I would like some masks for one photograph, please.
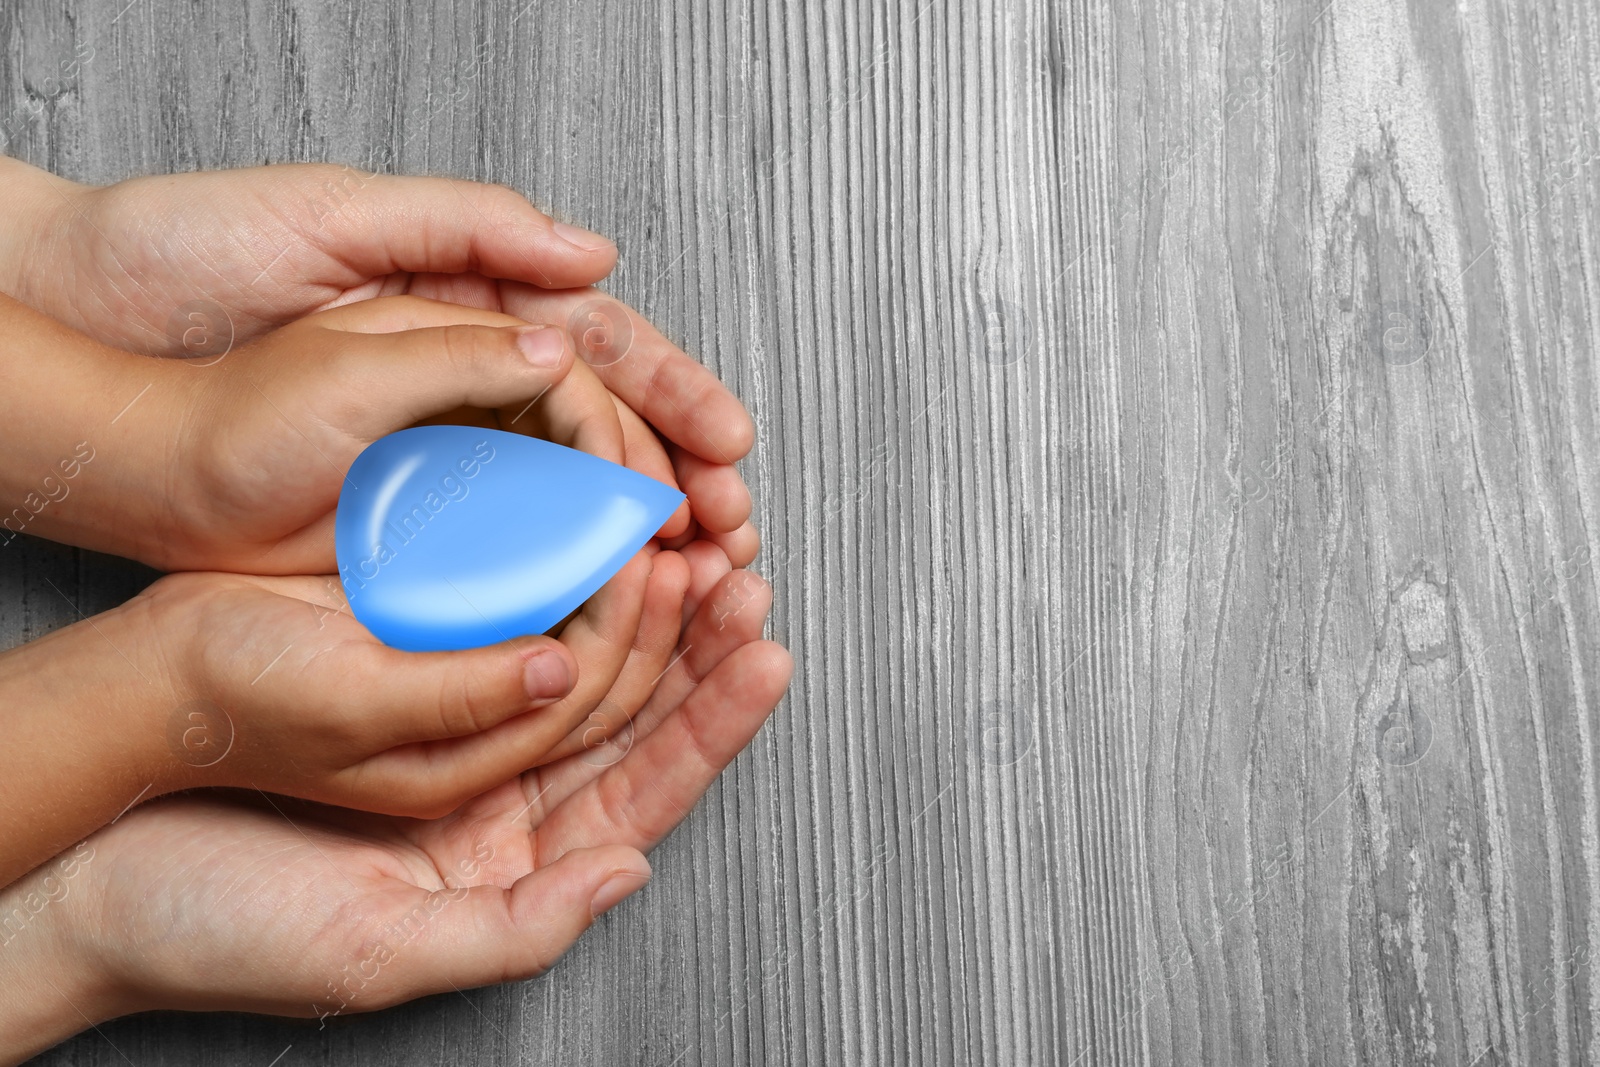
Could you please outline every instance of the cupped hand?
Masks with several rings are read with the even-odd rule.
[[[771,599],[765,584],[747,572],[726,573],[700,602],[671,663],[638,716],[607,742],[585,746],[559,762],[490,788],[442,818],[422,821],[362,814],[250,793],[237,796],[188,795],[145,805],[92,837],[85,887],[52,910],[57,950],[93,975],[96,1004],[81,1009],[101,1017],[147,1009],[238,1010],[302,1016],[368,1011],[432,993],[527,977],[547,969],[601,913],[644,884],[651,872],[643,855],[677,825],[730,760],[750,741],[782,696],[793,664],[781,646],[757,640]]]
[[[135,555],[165,570],[219,569],[259,574],[321,574],[335,570],[333,535],[336,505],[350,465],[364,448],[386,434],[437,418],[513,427],[619,463],[630,457],[645,473],[672,476],[662,452],[628,448],[611,397],[584,363],[574,360],[570,336],[559,326],[528,325],[512,317],[407,297],[395,297],[335,309],[289,324],[203,368],[163,360],[146,373],[159,378],[149,400],[128,415],[149,443],[145,462],[162,487],[149,493],[164,504]]]
[[[437,817],[488,786],[540,764],[605,701],[625,707],[642,706],[676,645],[691,578],[687,561],[672,551],[637,555],[565,624],[558,638],[529,635],[488,647],[452,652],[406,653],[382,645],[352,616],[339,581],[330,578],[179,574],[157,581],[127,609],[141,612],[158,650],[147,676],[165,678],[171,693],[151,734],[163,727],[170,756],[159,779],[160,791],[204,785],[251,787],[390,814]]]
[[[453,652],[404,653],[381,644],[351,617],[341,584],[332,576],[268,578],[194,572],[169,575],[123,605],[0,656],[0,688],[5,694],[10,758],[0,774],[0,805],[10,830],[0,851],[1,887],[141,800],[199,786],[259,788],[392,814],[433,817],[514,774],[602,743],[646,702],[679,646],[682,630],[730,565],[716,546],[697,541],[679,552],[648,545],[559,628],[559,637],[528,636],[487,647]]]
[[[135,178],[104,187],[82,186],[12,160],[0,174],[32,202],[37,234],[25,245],[28,261],[0,273],[24,301],[110,345],[130,351],[167,355],[184,355],[182,330],[171,330],[173,310],[201,300],[222,308],[238,338],[251,339],[328,305],[356,296],[402,294],[411,271],[475,271],[557,290],[590,285],[605,277],[616,264],[616,248],[608,239],[553,220],[510,188],[447,178],[387,176],[336,165],[284,165]]]
[[[136,178],[105,187],[82,186],[7,160],[0,174],[32,205],[35,232],[7,241],[0,282],[19,299],[109,345],[147,354],[191,356],[190,339],[200,337],[208,357],[219,332],[231,343],[245,343],[318,310],[379,296],[413,293],[534,320],[576,326],[581,339],[578,351],[628,410],[623,422],[632,455],[653,430],[667,441],[697,526],[742,566],[757,550],[748,492],[732,464],[748,452],[755,436],[750,416],[726,387],[629,308],[589,287],[611,271],[618,253],[609,239],[552,219],[510,188],[440,177],[399,177],[319,163]],[[695,536],[683,515],[663,530],[683,543]]]

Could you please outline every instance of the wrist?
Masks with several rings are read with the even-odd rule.
[[[108,477],[99,487],[105,498],[92,521],[93,537],[103,530],[118,543],[116,548],[104,549],[163,571],[182,570],[193,566],[188,528],[195,514],[204,514],[204,505],[183,499],[185,486],[192,480],[193,459],[202,451],[192,438],[203,421],[204,403],[199,399],[204,377],[179,360],[137,355],[102,347],[105,379],[122,405],[102,426],[109,460],[98,473]]]
[[[208,603],[214,601],[214,576],[181,572],[164,577],[118,610],[126,615],[119,623],[138,635],[129,639],[142,644],[138,657],[146,664],[153,684],[145,687],[151,696],[135,714],[139,740],[134,758],[141,768],[142,782],[150,787],[144,799],[188,789],[235,785],[224,772],[232,767],[226,758],[233,748],[235,724],[224,705],[230,703],[223,694],[213,692],[206,682],[204,636],[215,621],[208,618]]]
[[[108,737],[107,749],[118,752],[114,781],[120,800],[111,818],[133,805],[176,791],[209,783],[196,778],[190,761],[185,761],[182,710],[193,698],[192,674],[195,627],[191,612],[167,591],[177,578],[162,578],[135,598],[93,619],[102,666],[95,678],[83,671],[86,697],[79,705],[91,709],[92,722],[81,724],[84,729],[101,729]],[[115,653],[105,648],[107,642],[115,643]]]
[[[64,222],[76,208],[77,201],[89,188],[9,157],[0,157],[0,238],[0,291],[47,313],[52,291],[43,287],[61,285],[60,272],[49,268],[65,232]]]
[[[0,1064],[16,1064],[90,1026],[136,1009],[127,992],[117,989],[97,961],[92,946],[100,946],[109,931],[84,931],[82,901],[87,897],[94,856],[93,841],[83,841],[0,892]]]
[[[167,722],[175,705],[171,666],[163,645],[171,638],[153,629],[150,608],[142,598],[45,636],[0,657],[0,707],[5,707],[7,743],[0,751],[0,824],[8,827],[0,853],[0,886],[19,878],[86,835],[114,820],[131,806],[183,786],[182,767],[167,741]]]
[[[0,552],[20,532],[159,564],[170,538],[172,507],[167,498],[177,460],[186,451],[178,435],[193,423],[192,405],[197,376],[171,361],[133,355],[103,346],[13,300],[0,300],[0,385],[17,400],[0,429],[0,446],[9,460],[0,473]]]

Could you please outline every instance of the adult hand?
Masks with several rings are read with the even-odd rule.
[[[622,425],[635,454],[652,426],[667,442],[696,524],[740,566],[754,556],[759,541],[749,524],[750,497],[732,464],[749,452],[755,436],[750,416],[727,388],[629,308],[588,288],[616,264],[616,247],[605,238],[554,220],[509,188],[447,178],[388,176],[335,165],[287,165],[137,178],[104,187],[81,186],[13,160],[0,160],[0,186],[16,206],[10,224],[0,228],[0,288],[56,319],[118,349],[161,355],[213,354],[217,338],[240,344],[324,308],[378,296],[412,293],[538,321],[579,326],[579,353],[627,408]],[[676,548],[695,535],[683,515],[663,530]],[[614,346],[619,330],[629,338],[623,351]]]
[[[698,607],[675,661],[634,723],[611,740],[488,791],[442,819],[414,821],[308,806],[258,794],[237,798],[191,795],[145,805],[89,839],[70,892],[51,894],[42,879],[62,877],[49,865],[0,894],[0,907],[47,899],[0,961],[0,1051],[19,1059],[100,1018],[149,1009],[238,1010],[308,1016],[372,1010],[428,994],[532,976],[549,967],[600,914],[643,885],[650,872],[643,855],[676,826],[726,764],[749,742],[781,697],[792,667],[787,651],[757,638],[771,598],[766,586],[745,571],[726,575]]]

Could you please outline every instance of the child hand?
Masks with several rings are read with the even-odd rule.
[[[45,866],[0,895],[0,907],[9,910],[25,899],[47,901],[0,959],[0,1058],[21,1058],[97,1020],[148,1009],[235,1010],[322,1017],[377,1009],[427,994],[531,976],[550,967],[600,914],[643,885],[651,873],[642,855],[669,833],[766,720],[787,682],[792,663],[780,647],[758,639],[769,601],[763,582],[736,571],[707,596],[683,636],[678,656],[630,729],[612,743],[487,790],[451,814],[428,822],[373,816],[267,798],[190,795],[140,807],[63,856],[73,875]],[[38,972],[52,975],[51,989],[22,978]]]
[[[290,165],[138,178],[102,188],[81,186],[13,160],[0,159],[0,182],[25,222],[0,233],[0,288],[48,315],[118,349],[160,355],[193,355],[185,339],[225,331],[225,342],[244,343],[318,310],[375,296],[411,293],[554,324],[577,323],[584,339],[577,350],[628,410],[619,412],[630,455],[644,449],[652,427],[671,443],[671,460],[697,525],[742,567],[757,551],[748,491],[732,466],[753,444],[753,424],[739,401],[712,375],[626,306],[588,288],[615,264],[616,248],[602,237],[554,222],[509,188],[451,179],[376,175],[332,165]],[[694,537],[687,509],[662,528],[674,548]],[[622,351],[608,347],[607,323],[628,334]]]
[[[0,851],[0,885],[116,816],[129,802],[202,785],[254,788],[394,814],[436,817],[478,792],[544,761],[576,731],[592,746],[623,725],[609,710],[643,705],[678,641],[691,569],[675,551],[637,555],[564,626],[559,640],[539,635],[459,652],[404,653],[381,644],[350,616],[337,579],[304,577],[260,578],[213,573],[169,575],[127,604],[0,656],[0,703],[9,708],[8,743],[0,760],[0,823],[11,828]]]
[[[333,516],[346,472],[361,450],[381,436],[450,412],[491,426],[498,421],[618,463],[630,459],[647,474],[671,477],[671,469],[655,440],[625,445],[613,400],[587,367],[573,358],[570,337],[559,327],[533,328],[507,316],[399,296],[319,313],[280,329],[207,367],[131,356],[97,347],[47,321],[21,324],[12,334],[54,335],[55,359],[19,361],[13,370],[15,393],[36,401],[20,405],[3,431],[7,450],[19,460],[0,475],[27,479],[4,495],[19,497],[58,456],[71,456],[81,433],[90,457],[63,483],[59,505],[41,502],[6,527],[135,558],[165,570],[219,569],[259,574],[334,573]],[[378,333],[401,315],[416,329]]]
[[[528,636],[480,649],[440,653],[405,653],[383,646],[352,618],[339,583],[331,578],[260,578],[214,574],[172,575],[143,594],[174,694],[168,707],[219,709],[230,724],[231,742],[224,758],[213,736],[193,759],[181,751],[161,783],[167,790],[207,785],[244,786],[388,814],[434,817],[453,809],[470,796],[539,764],[599,706],[643,706],[676,645],[690,576],[686,562],[673,551],[639,554],[564,625],[559,638]]]

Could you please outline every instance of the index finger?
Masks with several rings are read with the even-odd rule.
[[[574,335],[580,358],[588,362],[603,383],[670,440],[712,463],[731,464],[746,455],[754,443],[754,424],[743,405],[711,371],[662,336],[651,324],[626,305],[593,288],[554,292],[519,283],[501,282],[501,298],[505,310],[529,321],[565,322]]]
[[[661,724],[636,743],[623,759],[555,808],[533,834],[535,867],[546,866],[573,849],[606,844],[625,844],[645,852],[661,841],[687,814],[713,781],[758,732],[780,700],[792,675],[793,660],[783,647],[767,640],[745,645],[727,656]]]

